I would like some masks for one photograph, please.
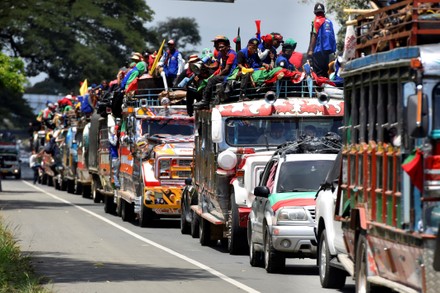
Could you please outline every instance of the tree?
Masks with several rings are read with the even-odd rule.
[[[195,51],[185,48],[189,45],[197,45],[201,43],[201,38],[199,32],[198,24],[194,18],[179,17],[177,18],[167,18],[167,21],[160,22],[152,29],[157,33],[156,38],[154,44],[152,42],[153,48],[158,48],[160,45],[163,39],[170,40],[168,39],[172,39],[176,42],[176,47],[184,56],[192,53]]]
[[[42,72],[46,73],[52,79],[70,89],[77,89],[80,81],[87,78],[98,83],[103,79],[114,79],[118,68],[124,65],[130,54],[134,51],[141,51],[145,48],[146,40],[157,36],[146,28],[145,23],[151,21],[154,13],[146,4],[145,0],[129,0],[125,1],[99,0],[94,1],[86,0],[44,0],[40,1],[26,0],[17,1],[3,0],[0,4],[0,49],[23,58],[26,63],[26,71],[28,76],[35,76]]]
[[[22,128],[26,126],[27,122],[31,121],[33,117],[33,113],[31,108],[23,98],[24,87],[27,82],[24,70],[24,64],[22,60],[18,58],[11,58],[0,52],[0,118],[1,116],[0,125],[1,128],[7,127],[8,128]]]

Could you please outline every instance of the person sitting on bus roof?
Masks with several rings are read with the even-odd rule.
[[[295,40],[288,38],[282,45],[282,51],[280,55],[277,58],[275,63],[277,67],[282,67],[292,71],[296,70],[295,66],[294,65],[290,63],[290,58],[292,54],[295,49],[297,44]]]
[[[274,40],[274,36],[272,34],[268,34],[266,35],[261,37],[261,42],[258,46],[258,55],[260,59],[263,62],[270,65],[270,69],[274,68],[275,66],[275,60],[277,56],[276,48],[273,45]]]
[[[207,84],[203,90],[202,99],[200,102],[194,104],[194,109],[199,109],[208,108],[212,98],[213,90],[218,83],[225,84],[227,77],[231,75],[237,65],[237,55],[235,51],[230,48],[230,42],[228,38],[224,36],[218,36],[213,40],[215,48],[219,51],[216,60],[211,67],[218,66],[218,68],[208,80]]]

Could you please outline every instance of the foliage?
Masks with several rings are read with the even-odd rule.
[[[151,44],[157,49],[165,38],[165,40],[173,39],[176,44],[176,48],[186,57],[194,51],[188,51],[187,46],[190,45],[197,45],[201,43],[201,38],[199,32],[198,24],[194,18],[179,17],[177,18],[168,18],[167,21],[160,22],[153,29],[156,33],[156,37],[155,42]]]
[[[153,12],[143,0],[116,1],[110,0],[78,0],[74,1],[66,0],[43,0],[39,1],[25,0],[18,1],[4,0],[0,2],[0,49],[21,57],[26,61],[27,76],[35,76],[43,72],[56,82],[62,83],[66,88],[78,88],[79,81],[87,79],[99,82],[103,79],[113,79],[118,67],[123,66],[129,55],[134,51],[141,51],[145,46],[145,41],[154,35],[145,28],[145,23],[152,20]]]
[[[0,292],[10,293],[19,292],[30,292],[39,293],[50,292],[40,286],[38,278],[35,275],[31,266],[29,257],[25,256],[21,253],[16,241],[11,233],[4,227],[0,220]]]
[[[24,87],[27,81],[24,72],[24,65],[22,60],[18,58],[12,58],[0,53],[0,118],[1,116],[0,127],[15,128],[25,127],[27,121],[32,121],[32,110],[23,98]]]

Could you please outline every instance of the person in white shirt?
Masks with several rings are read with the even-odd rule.
[[[41,169],[41,156],[34,151],[36,150],[33,150],[29,160],[29,164],[34,173],[33,176],[33,184],[37,184],[36,183],[38,179],[38,171],[40,167]]]

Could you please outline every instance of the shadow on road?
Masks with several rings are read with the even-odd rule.
[[[134,264],[130,264],[106,262],[93,262],[82,260],[77,260],[60,256],[46,252],[25,252],[24,253],[30,256],[32,262],[38,273],[43,279],[43,284],[58,283],[98,282],[149,281],[161,281],[163,282],[181,280],[191,280],[217,278],[203,270],[195,269],[168,267],[162,267]]]
[[[22,200],[24,199],[12,200],[9,199],[4,201],[0,200],[0,210],[8,210],[21,209],[19,210],[28,209],[43,209],[41,210],[63,207],[70,207],[72,205],[60,202],[40,201]],[[89,204],[76,204],[82,206],[92,206],[96,204],[91,203]],[[8,192],[9,193],[20,193],[18,192]],[[31,193],[33,192],[26,191],[25,193]]]

